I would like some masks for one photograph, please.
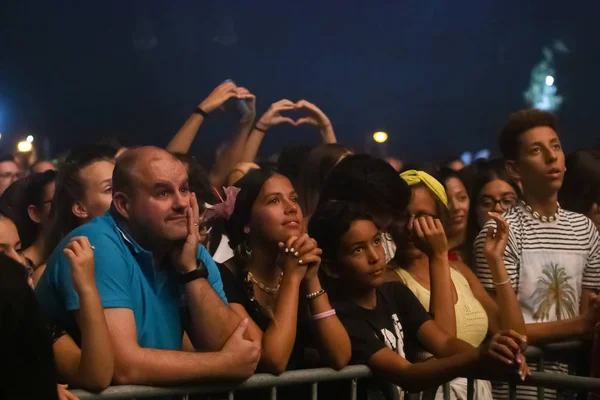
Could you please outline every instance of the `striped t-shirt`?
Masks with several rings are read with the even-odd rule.
[[[526,323],[544,322],[569,319],[578,315],[582,289],[598,290],[600,286],[600,236],[594,224],[584,215],[560,209],[557,220],[553,222],[543,222],[533,217],[520,202],[503,215],[510,228],[508,243],[504,256],[504,262],[513,287],[516,292]],[[482,251],[489,226],[495,227],[495,223],[492,219],[485,226],[475,240],[474,247],[477,274],[484,287],[490,291],[494,290],[492,275]],[[517,398],[522,399],[537,399],[537,388],[518,387]],[[568,373],[567,365],[548,361],[545,365],[545,372]],[[507,390],[499,390],[495,387],[494,398],[507,398]],[[554,397],[553,391],[546,391],[548,399]],[[560,298],[556,298],[555,293],[560,293]]]

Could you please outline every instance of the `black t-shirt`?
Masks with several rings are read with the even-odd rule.
[[[431,318],[427,312],[415,296],[404,284],[396,282],[382,284],[377,290],[377,303],[374,309],[365,309],[351,302],[335,303],[337,314],[347,331],[351,340],[352,350],[351,364],[368,364],[371,357],[383,348],[387,347],[408,360],[414,359],[414,355],[419,348],[417,333],[421,326]],[[394,390],[390,383],[380,379],[372,379],[359,387],[360,398],[376,399],[390,397],[390,390]]]

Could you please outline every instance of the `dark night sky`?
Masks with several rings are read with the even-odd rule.
[[[224,79],[231,78],[257,94],[259,114],[279,98],[306,99],[320,106],[330,116],[340,140],[361,149],[368,134],[383,129],[389,133],[388,151],[407,159],[433,160],[495,144],[496,135],[508,113],[524,106],[522,92],[528,87],[531,67],[541,59],[541,48],[560,38],[570,50],[570,54],[556,56],[556,83],[565,100],[559,113],[563,141],[568,149],[597,143],[595,118],[600,90],[598,2],[590,1],[574,6],[565,1],[487,0],[441,1],[430,0],[357,2],[325,1],[146,1],[70,2],[9,0],[0,5],[0,126],[2,151],[24,130],[50,137],[54,153],[108,135],[122,135],[137,144],[165,145],[197,103]],[[210,158],[219,141],[227,136],[231,125],[224,116],[211,119],[201,130],[192,152]],[[317,134],[308,128],[280,128],[269,133],[261,153],[269,154],[292,142],[316,142]],[[135,48],[134,39],[145,43],[154,36],[157,44],[150,50]]]

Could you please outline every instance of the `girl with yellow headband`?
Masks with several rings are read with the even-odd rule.
[[[401,281],[412,291],[438,324],[448,333],[476,347],[480,345],[488,335],[511,329],[522,335],[522,344],[524,349],[526,342],[524,322],[515,293],[510,290],[510,284],[498,287],[496,300],[491,298],[472,271],[460,261],[453,261],[451,265],[448,259],[448,242],[445,231],[449,218],[448,199],[442,184],[432,176],[422,171],[410,170],[400,174],[411,188],[412,196],[408,208],[410,216],[408,223],[392,232],[395,241],[398,247],[395,258],[387,266],[395,272],[388,275],[388,279]],[[486,256],[495,269],[499,281],[508,277],[503,262],[503,255],[508,236],[508,226],[499,214],[490,213],[499,228],[497,233],[489,232],[486,243]],[[467,393],[466,380],[460,378],[451,382],[451,399],[466,399]],[[492,399],[491,385],[484,381],[477,381],[475,389],[476,399]],[[431,354],[421,353],[421,359],[430,358]],[[442,398],[441,390],[436,394],[436,398]]]

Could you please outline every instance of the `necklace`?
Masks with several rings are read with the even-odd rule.
[[[283,272],[281,272],[279,278],[277,286],[273,288],[274,287],[269,287],[267,286],[255,279],[252,273],[248,271],[246,280],[247,282],[251,282],[255,284],[259,287],[259,289],[266,293],[270,295],[274,295],[277,294],[280,288],[281,283],[283,275]]]
[[[531,206],[528,205],[525,201],[521,200],[522,205],[523,205],[528,212],[533,216],[533,218],[537,219],[544,223],[549,222],[554,222],[558,219],[559,215],[560,207],[560,205],[557,201],[557,210],[555,214],[551,216],[547,217],[548,216],[541,216],[538,212],[533,210]]]

